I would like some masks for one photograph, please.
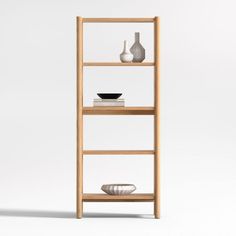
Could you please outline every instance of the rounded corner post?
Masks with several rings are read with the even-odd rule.
[[[155,151],[154,164],[154,212],[155,218],[160,219],[160,67],[159,46],[160,33],[159,24],[159,17],[156,16],[154,19],[154,65],[155,63],[154,70],[154,96],[155,94],[154,101],[155,110],[154,121],[154,147]]]
[[[76,215],[78,219],[82,218],[83,212],[83,24],[82,17],[77,17],[77,60],[76,64],[77,72],[77,104],[76,108],[77,112],[77,161],[76,173],[77,171],[76,180],[76,196]]]

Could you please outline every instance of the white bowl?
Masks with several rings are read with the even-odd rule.
[[[106,185],[102,185],[101,189],[106,193],[110,195],[125,195],[130,194],[134,191],[136,190],[136,186],[132,184],[104,184]]]

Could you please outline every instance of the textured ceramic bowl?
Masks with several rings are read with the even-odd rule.
[[[98,96],[102,99],[115,99],[119,98],[122,94],[123,93],[97,93]]]
[[[132,184],[104,184],[106,185],[102,185],[101,189],[106,193],[110,195],[125,195],[130,194],[134,191],[136,190],[136,186]]]

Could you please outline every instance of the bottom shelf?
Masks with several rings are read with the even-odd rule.
[[[147,193],[145,194],[137,194],[121,195],[117,195],[99,194],[83,194],[83,201],[86,202],[149,202],[154,201],[154,194]]]

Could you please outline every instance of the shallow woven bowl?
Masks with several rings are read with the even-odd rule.
[[[130,194],[134,191],[136,190],[136,186],[132,184],[104,184],[106,185],[102,185],[101,189],[106,193],[110,195],[125,195]]]

